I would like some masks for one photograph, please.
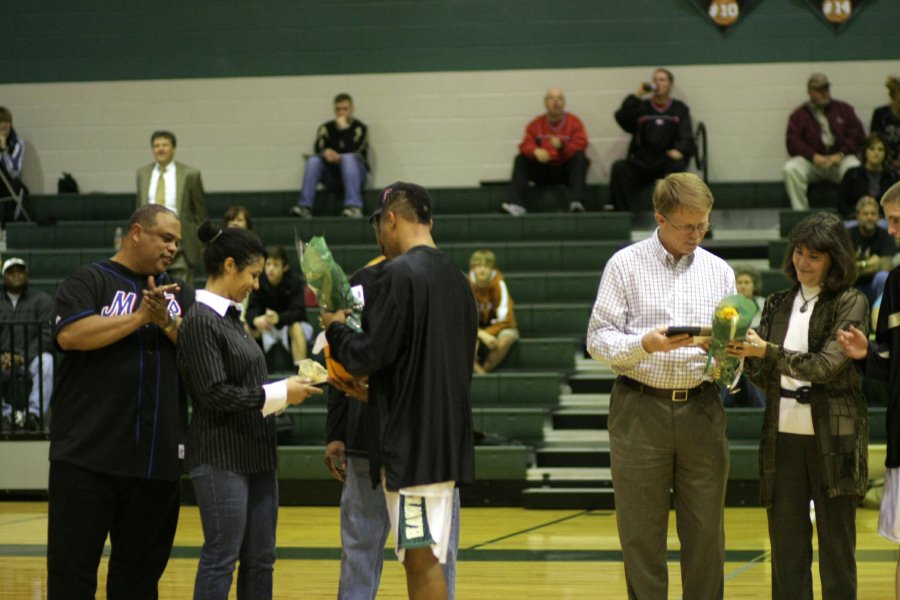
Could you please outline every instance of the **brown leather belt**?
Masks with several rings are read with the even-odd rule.
[[[619,375],[617,381],[633,389],[642,393],[668,399],[674,402],[683,402],[704,392],[710,384],[710,382],[704,382],[699,385],[692,388],[680,389],[667,389],[657,388],[643,384],[630,378]]]

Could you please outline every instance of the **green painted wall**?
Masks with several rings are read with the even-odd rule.
[[[812,11],[805,0],[763,0],[725,36],[687,0],[573,0],[552,2],[536,0],[199,0],[144,3],[103,0],[68,2],[41,0],[5,4],[2,11],[4,49],[0,55],[0,83],[405,72],[601,67],[645,65],[713,64],[888,59],[900,57],[900,38],[895,31],[900,19],[900,0],[868,0],[863,10],[839,35]]]

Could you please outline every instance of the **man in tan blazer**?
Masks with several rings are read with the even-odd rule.
[[[137,186],[137,206],[153,203],[163,204],[177,214],[182,224],[182,246],[168,270],[171,274],[191,283],[196,268],[201,271],[201,250],[197,232],[200,224],[207,218],[201,174],[197,169],[173,160],[176,149],[176,139],[173,133],[166,131],[155,131],[151,137],[151,146],[155,162],[138,169],[136,174]]]

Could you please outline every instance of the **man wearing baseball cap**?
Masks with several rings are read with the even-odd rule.
[[[3,391],[2,416],[4,430],[19,427],[29,432],[36,432],[46,428],[48,415],[47,410],[52,392],[53,380],[52,332],[53,300],[48,294],[28,287],[27,265],[22,258],[12,257],[2,263],[3,291],[0,297],[0,362],[2,366]],[[7,384],[19,374],[24,375],[25,368],[32,383],[27,402],[27,408],[20,420],[14,413],[6,392],[11,392],[14,386]],[[25,386],[25,382],[21,381],[20,385]]]
[[[861,166],[857,156],[865,138],[863,126],[851,105],[831,98],[829,80],[825,74],[815,73],[809,77],[807,85],[809,101],[797,108],[790,116],[787,129],[787,149],[792,158],[785,163],[783,171],[786,190],[793,210],[805,210],[809,208],[807,189],[809,183],[824,180],[840,183],[845,172],[851,168]]]
[[[398,182],[383,190],[371,219],[376,231],[376,240],[389,260],[383,263],[372,285],[373,291],[362,312],[362,333],[344,325],[345,313],[321,313],[332,355],[354,376],[368,378],[368,389],[361,395],[356,387],[345,386],[348,393],[371,403],[375,424],[369,468],[373,485],[382,481],[398,557],[405,566],[409,597],[447,598],[448,591],[441,565],[447,561],[454,518],[454,487],[474,480],[474,452],[470,388],[478,323],[474,297],[462,271],[437,247],[432,237],[432,201],[426,189],[414,184]]]

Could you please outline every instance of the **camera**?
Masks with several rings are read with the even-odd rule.
[[[642,87],[645,92],[652,92],[656,90],[656,85],[650,82],[646,82],[642,84]]]

